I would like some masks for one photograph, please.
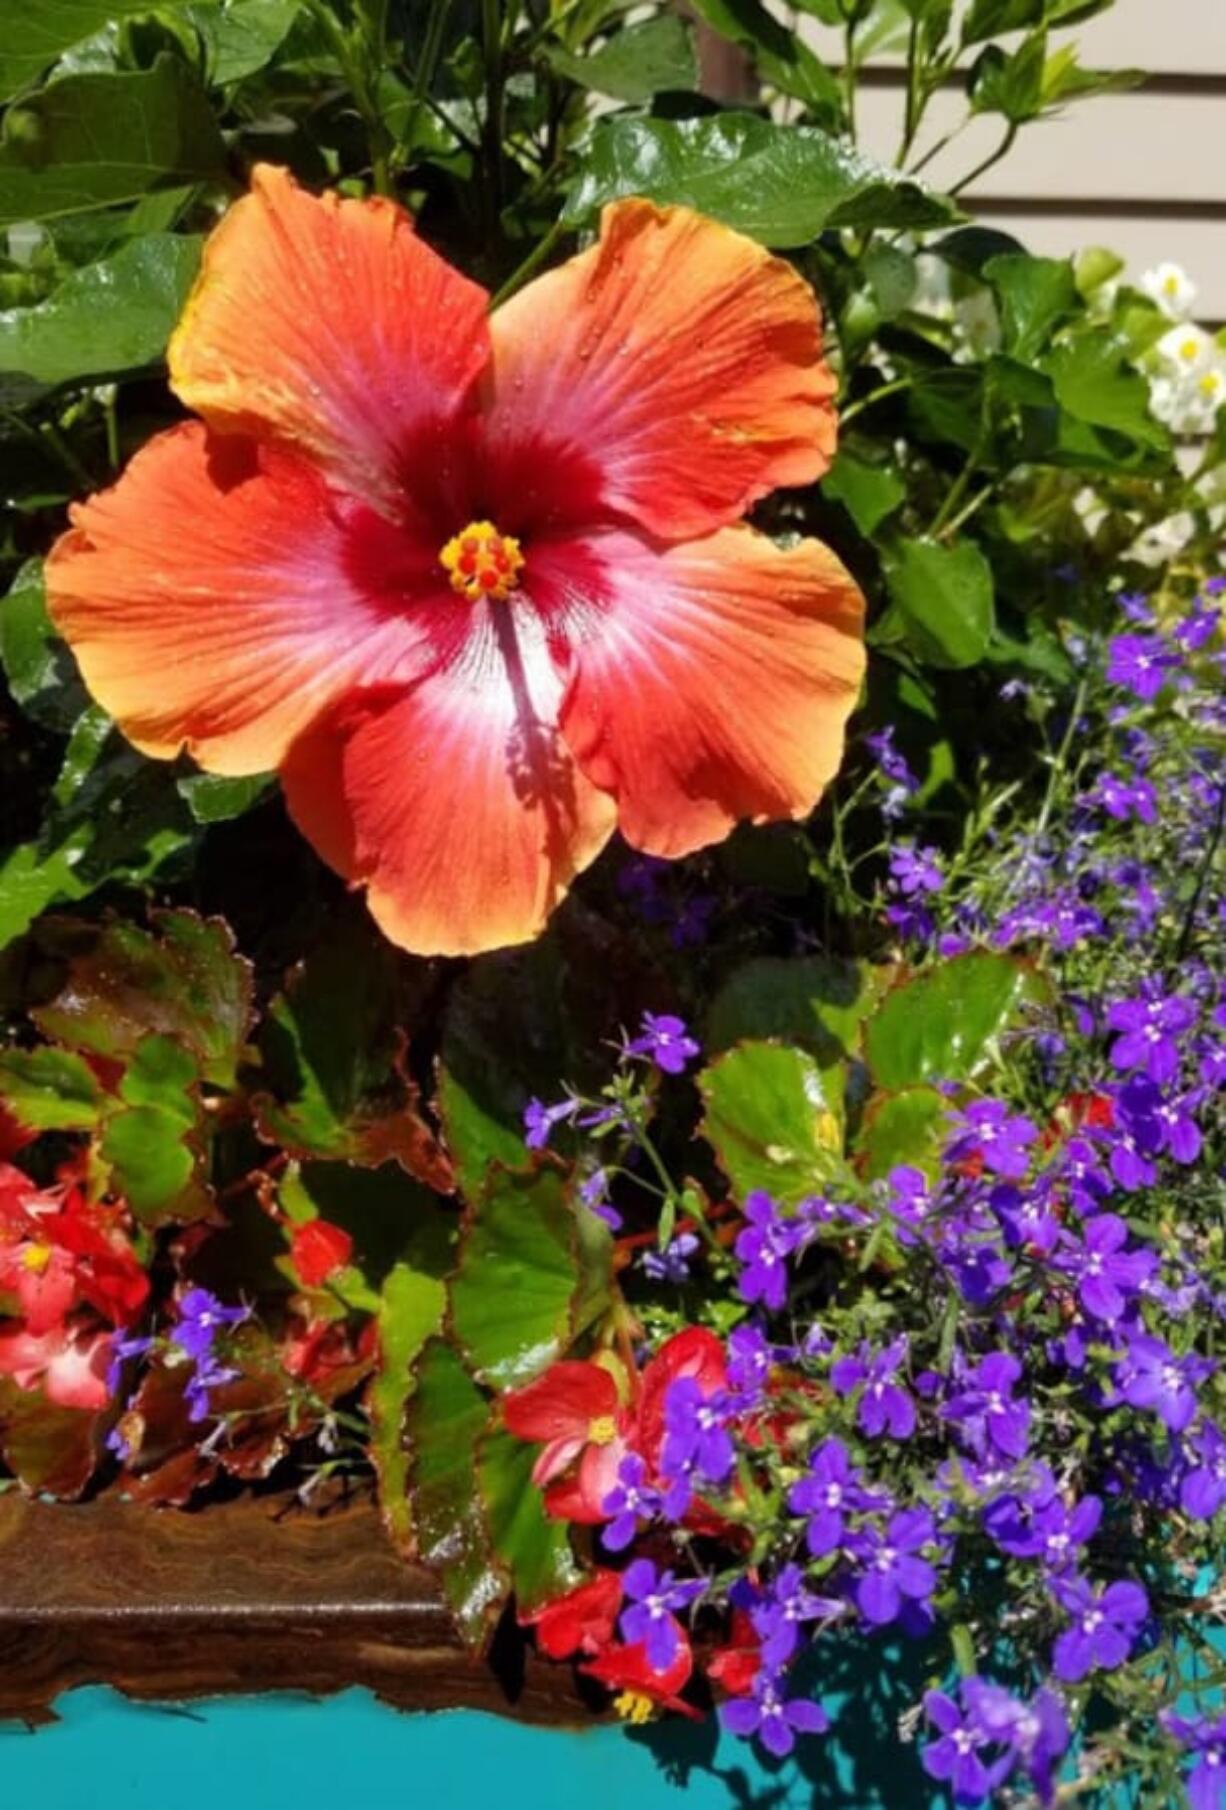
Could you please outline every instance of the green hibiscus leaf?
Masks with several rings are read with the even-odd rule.
[[[970,540],[947,545],[926,537],[898,542],[887,551],[882,562],[892,606],[875,631],[875,640],[886,646],[902,641],[929,665],[951,670],[972,666],[983,658],[995,625],[994,590],[991,568],[980,549]]]
[[[20,567],[6,596],[0,602],[0,658],[12,697],[33,720],[50,729],[64,734],[74,726],[89,702],[69,651],[55,630],[47,613],[42,560],[30,559]]]
[[[869,462],[843,446],[830,470],[822,481],[822,494],[844,505],[862,536],[870,539],[885,520],[894,514],[906,499],[906,483],[890,465]]]
[[[206,94],[184,61],[163,53],[148,71],[68,75],[7,110],[0,149],[0,227],[30,220],[45,220],[133,201],[159,187],[225,179],[225,148]]]
[[[33,307],[0,312],[0,372],[19,372],[49,386],[114,377],[155,365],[161,358],[199,266],[200,237],[150,234],[134,239],[111,256],[71,273],[46,300]]]
[[[693,89],[698,75],[692,35],[681,19],[669,14],[618,28],[600,47],[580,57],[558,46],[549,46],[545,53],[550,68],[593,91],[629,103],[648,102],[657,92]]]
[[[806,245],[829,227],[898,228],[942,225],[958,218],[955,206],[892,169],[874,163],[843,140],[814,128],[786,127],[745,113],[723,113],[686,121],[624,118],[598,124],[565,210],[569,223],[586,223],[606,202],[639,193],[659,202],[687,204],[777,249]]]

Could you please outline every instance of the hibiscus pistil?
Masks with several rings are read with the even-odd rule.
[[[492,522],[474,521],[445,544],[439,556],[441,565],[449,573],[452,590],[473,602],[485,598],[492,601],[503,601],[519,583],[519,575],[525,563],[519,541],[513,536],[500,534]]]

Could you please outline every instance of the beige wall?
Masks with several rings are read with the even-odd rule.
[[[1153,73],[1144,90],[1083,101],[1060,116],[1026,128],[1008,159],[988,172],[967,195],[977,215],[1018,235],[1032,250],[1061,255],[1089,244],[1107,245],[1127,258],[1135,274],[1165,258],[1184,264],[1200,288],[1199,314],[1212,321],[1226,321],[1226,0],[1117,0],[1111,11],[1053,40],[1078,42],[1086,67],[1137,67]],[[867,148],[892,161],[901,131],[902,95],[889,73],[899,59],[882,56],[880,85],[862,93],[859,127]],[[932,161],[927,173],[934,181],[953,182],[987,155],[999,135],[1000,123],[977,119],[950,149]],[[937,95],[919,152],[959,122],[967,112],[962,95],[953,89]],[[838,37],[807,19],[800,29],[824,56],[839,60]]]

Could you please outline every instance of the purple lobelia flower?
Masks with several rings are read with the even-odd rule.
[[[955,1162],[978,1158],[988,1172],[1009,1179],[1019,1179],[1025,1175],[1029,1164],[1029,1148],[1038,1138],[1038,1129],[1028,1117],[1011,1113],[1006,1105],[998,1100],[986,1099],[974,1102],[955,1116],[955,1136],[946,1148],[946,1157]]]
[[[1140,1584],[1128,1581],[1114,1582],[1098,1593],[1084,1577],[1076,1576],[1053,1581],[1053,1595],[1071,1618],[1071,1625],[1058,1636],[1054,1646],[1052,1667],[1055,1677],[1066,1683],[1077,1683],[1095,1669],[1112,1670],[1126,1662],[1149,1611],[1148,1595]]]
[[[250,1316],[247,1307],[227,1307],[211,1292],[202,1288],[192,1288],[185,1293],[178,1305],[178,1319],[171,1335],[172,1342],[185,1356],[198,1361],[211,1353],[218,1333],[223,1328],[239,1324]]]
[[[644,1012],[639,1036],[624,1044],[626,1055],[647,1057],[663,1072],[674,1076],[683,1073],[688,1063],[700,1053],[700,1045],[690,1035],[684,1021],[675,1015]]]
[[[604,1168],[597,1168],[580,1185],[578,1191],[580,1201],[586,1209],[607,1224],[612,1231],[619,1231],[623,1224],[622,1216],[608,1198],[609,1180]]]
[[[679,1376],[668,1385],[664,1400],[665,1436],[661,1456],[661,1470],[666,1477],[689,1465],[701,1477],[714,1484],[725,1483],[735,1464],[735,1449],[727,1427],[732,1405],[726,1396],[705,1394],[698,1380],[691,1376]]]
[[[1127,821],[1131,818],[1152,825],[1157,819],[1157,801],[1153,785],[1145,779],[1126,779],[1109,772],[1103,772],[1098,778],[1093,788],[1081,802],[1099,806],[1112,818],[1118,821]]]
[[[865,745],[874,755],[881,773],[891,783],[881,806],[882,814],[887,822],[895,820],[901,816],[908,799],[919,790],[919,781],[911,771],[905,758],[894,746],[895,728],[889,724],[881,731],[865,736]]]
[[[899,1242],[905,1244],[915,1244],[917,1231],[925,1224],[933,1209],[933,1201],[928,1178],[922,1170],[911,1165],[899,1165],[890,1170],[886,1179],[888,1190],[888,1206],[898,1225]]]
[[[891,850],[889,858],[890,888],[904,899],[918,900],[939,893],[944,885],[944,877],[940,869],[938,851],[931,847],[918,848],[910,844],[898,844]]]
[[[1072,1734],[1063,1704],[1054,1691],[1041,1689],[1029,1703],[1020,1701],[1002,1687],[984,1679],[973,1676],[963,1681],[962,1698],[975,1725],[986,1735],[1008,1744],[1012,1769],[1024,1773],[1034,1787],[1043,1807],[1053,1804],[1056,1772],[1069,1746]]]
[[[1169,1711],[1160,1713],[1160,1720],[1166,1730],[1194,1759],[1185,1783],[1190,1810],[1221,1810],[1226,1798],[1226,1717],[1189,1719]]]
[[[854,1599],[864,1619],[874,1625],[885,1625],[898,1619],[906,1601],[922,1603],[932,1595],[938,1583],[935,1567],[920,1554],[935,1539],[935,1525],[931,1512],[921,1506],[895,1511],[884,1528],[869,1524],[849,1537],[846,1543],[859,1568],[853,1586]]]
[[[763,1666],[755,1677],[751,1696],[732,1699],[723,1705],[720,1712],[723,1723],[734,1734],[743,1738],[757,1737],[767,1751],[776,1757],[785,1757],[793,1751],[796,1733],[825,1733],[830,1725],[829,1716],[820,1706],[804,1698],[785,1698],[782,1681]]]
[[[662,1508],[662,1497],[658,1491],[646,1483],[647,1466],[643,1458],[635,1453],[627,1453],[620,1462],[617,1482],[601,1503],[603,1512],[612,1518],[601,1534],[603,1544],[609,1551],[620,1552],[628,1546],[637,1534],[640,1525],[654,1518]]]
[[[1109,682],[1125,688],[1142,701],[1151,701],[1160,692],[1169,672],[1180,664],[1178,656],[1162,636],[1125,634],[1113,638],[1109,644],[1106,676]]]
[[[1154,1411],[1171,1432],[1180,1432],[1190,1424],[1197,1410],[1196,1386],[1215,1368],[1212,1362],[1192,1355],[1177,1357],[1163,1339],[1153,1334],[1139,1333],[1131,1339],[1124,1356],[1114,1369],[1113,1380],[1119,1397],[1131,1406]]]
[[[812,1556],[823,1557],[837,1549],[844,1539],[848,1513],[884,1507],[885,1499],[865,1486],[861,1474],[853,1466],[847,1449],[841,1438],[829,1437],[812,1454],[808,1473],[790,1488],[787,1505],[796,1513],[807,1517],[806,1543]]]
[[[736,1406],[743,1411],[759,1405],[764,1398],[772,1367],[776,1357],[776,1349],[766,1338],[759,1327],[745,1322],[732,1330],[727,1339],[727,1379],[730,1391],[736,1398]]]
[[[208,1418],[213,1411],[211,1392],[238,1378],[241,1373],[236,1368],[219,1364],[211,1351],[207,1351],[196,1359],[193,1373],[184,1387],[184,1401],[188,1408],[188,1418],[194,1425]]]
[[[622,1574],[623,1587],[630,1604],[622,1613],[619,1625],[627,1643],[643,1643],[649,1663],[656,1671],[665,1672],[673,1663],[679,1650],[680,1638],[675,1616],[706,1591],[705,1579],[677,1580],[669,1569],[659,1571],[651,1559],[639,1559],[632,1562]]]
[[[1025,1191],[1010,1183],[1001,1183],[992,1189],[988,1197],[988,1204],[1000,1222],[1008,1245],[1034,1256],[1047,1256],[1059,1241],[1061,1226],[1053,1211],[1052,1189],[1041,1180]]]
[[[1088,1495],[1070,1506],[1054,1492],[1037,1503],[1015,1496],[1002,1497],[984,1514],[985,1527],[1000,1548],[1012,1556],[1036,1559],[1049,1575],[1056,1576],[1069,1571],[1077,1561],[1080,1550],[1093,1536],[1102,1520],[1102,1501],[1096,1496]]]
[[[737,1282],[742,1299],[776,1309],[782,1307],[786,1295],[787,1277],[786,1259],[797,1247],[806,1229],[796,1221],[784,1217],[777,1203],[763,1190],[752,1190],[745,1198],[743,1209],[748,1224],[737,1237],[734,1253],[742,1266]]]
[[[549,1107],[534,1096],[523,1110],[523,1122],[525,1130],[525,1143],[529,1149],[542,1149],[547,1145],[556,1125],[572,1119],[578,1110],[580,1103],[576,1100],[566,1100]]]
[[[1143,1250],[1127,1252],[1124,1248],[1129,1238],[1129,1229],[1120,1215],[1100,1212],[1083,1223],[1081,1240],[1067,1234],[1051,1265],[1074,1281],[1079,1301],[1088,1313],[1107,1322],[1115,1322],[1157,1269],[1159,1260],[1155,1252]]]
[[[1154,1083],[1163,1084],[1174,1076],[1180,1066],[1181,1052],[1179,1038],[1195,1024],[1198,1014],[1196,1002],[1180,995],[1166,996],[1159,994],[1152,997],[1136,997],[1117,1001],[1108,1008],[1107,1027],[1118,1034],[1111,1047],[1110,1060],[1117,1070],[1142,1070]]]
[[[672,1239],[663,1251],[649,1250],[642,1255],[641,1264],[645,1273],[657,1282],[670,1282],[679,1286],[690,1278],[689,1264],[700,1248],[700,1240],[696,1234],[684,1231]]]
[[[955,1805],[972,1807],[984,1804],[1013,1768],[1012,1754],[1001,1752],[1002,1735],[985,1726],[973,1710],[961,1711],[955,1701],[941,1690],[929,1690],[924,1697],[924,1709],[939,1737],[925,1746],[920,1760],[929,1777],[950,1785]]]
[[[1015,1400],[1013,1391],[1022,1374],[1022,1365],[1009,1353],[997,1352],[988,1355],[976,1366],[965,1373],[958,1391],[941,1410],[942,1417],[956,1425],[972,1451],[982,1460],[994,1451],[1007,1458],[1018,1459],[1024,1455],[1029,1433],[1030,1411],[1027,1402]]]
[[[1198,1519],[1211,1520],[1226,1503],[1226,1439],[1214,1421],[1206,1420],[1200,1430],[1192,1435],[1189,1442],[1192,1456],[1180,1482],[1180,1505],[1185,1513]]]
[[[1203,1090],[1196,1089],[1177,1096],[1160,1100],[1156,1105],[1154,1116],[1161,1129],[1163,1151],[1175,1161],[1185,1166],[1195,1163],[1199,1158],[1203,1145],[1203,1137],[1195,1115],[1203,1100]]]
[[[867,1345],[861,1347],[860,1353],[837,1359],[831,1370],[831,1385],[839,1395],[847,1395],[861,1388],[856,1423],[867,1436],[875,1438],[887,1433],[895,1439],[907,1440],[914,1431],[916,1418],[914,1402],[906,1388],[896,1380],[898,1370],[907,1357],[908,1343],[905,1334],[874,1354]]]
[[[762,1643],[762,1663],[773,1672],[791,1660],[798,1644],[800,1627],[807,1622],[834,1619],[846,1613],[847,1605],[843,1599],[817,1595],[805,1585],[803,1573],[799,1565],[792,1563],[782,1568],[770,1586],[767,1596],[750,1611],[753,1625]]]

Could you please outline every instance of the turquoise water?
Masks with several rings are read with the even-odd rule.
[[[325,1804],[348,1810],[401,1806],[408,1810],[691,1810],[911,1810],[929,1802],[914,1754],[891,1738],[887,1720],[896,1704],[858,1700],[853,1725],[807,1743],[802,1759],[772,1765],[710,1724],[660,1725],[642,1732],[603,1726],[576,1733],[539,1730],[471,1711],[400,1715],[356,1689],[323,1703],[284,1698],[241,1699],[181,1707],[134,1706],[107,1690],[90,1688],[60,1699],[60,1723],[34,1732],[0,1723],[0,1802],[43,1810],[313,1810]]]

